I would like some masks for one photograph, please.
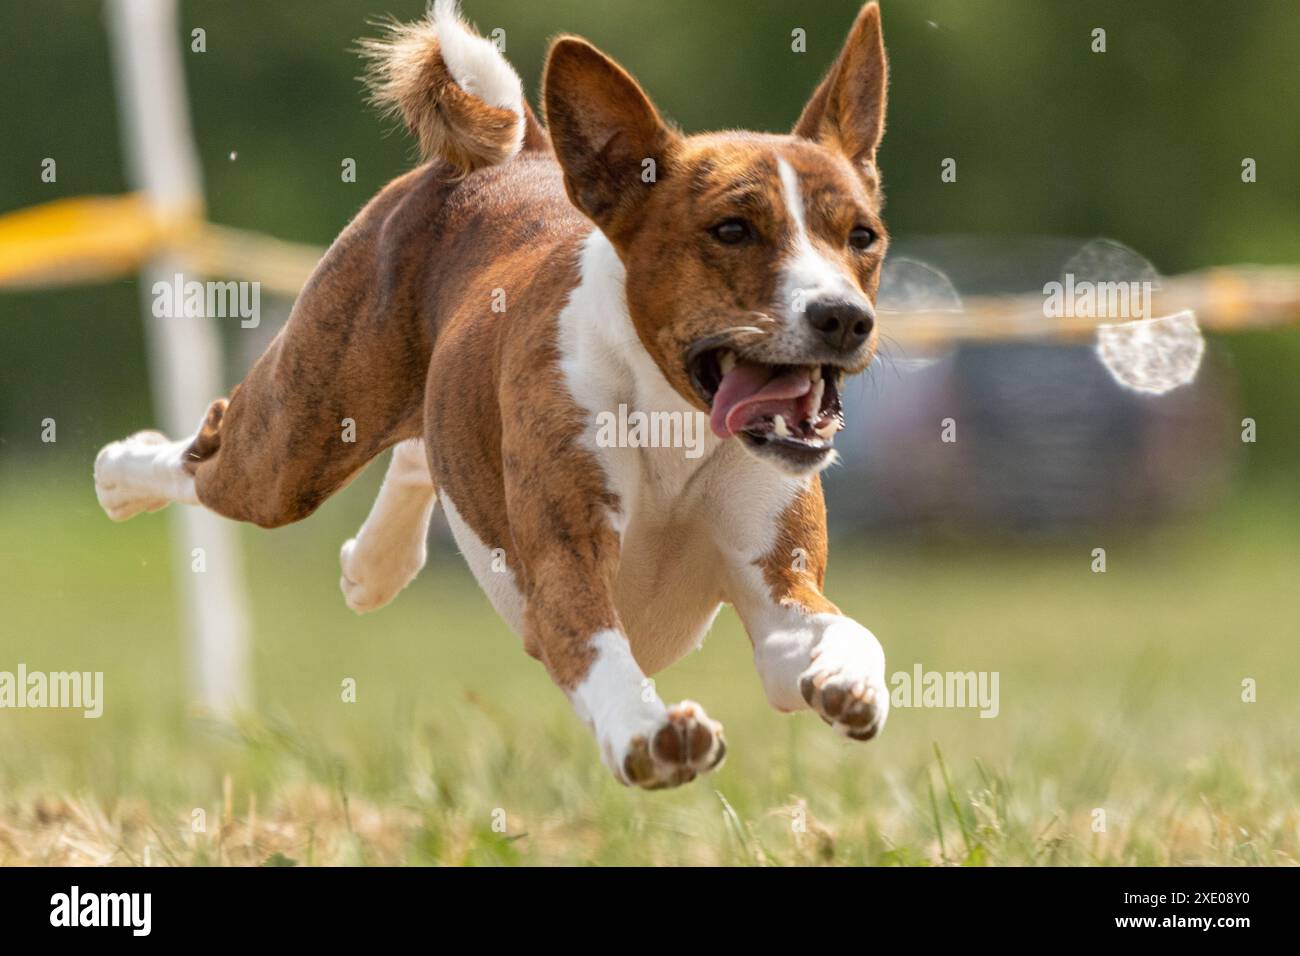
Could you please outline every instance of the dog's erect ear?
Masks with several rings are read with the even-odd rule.
[[[875,152],[883,133],[886,101],[887,65],[882,37],[880,11],[876,2],[870,2],[861,10],[837,60],[808,103],[794,129],[794,134],[842,151],[855,164],[874,162]]]
[[[554,42],[549,53],[543,77],[545,121],[563,173],[571,202],[611,235],[631,223],[629,218],[662,172],[663,159],[677,136],[666,127],[652,104],[629,74],[589,43],[576,37],[563,37]]]

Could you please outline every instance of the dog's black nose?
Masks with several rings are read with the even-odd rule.
[[[836,351],[849,352],[855,350],[867,340],[874,326],[874,315],[870,308],[844,301],[813,302],[806,308],[806,318],[824,342]]]

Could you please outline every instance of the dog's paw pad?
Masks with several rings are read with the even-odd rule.
[[[813,671],[803,675],[800,681],[800,691],[805,701],[826,722],[842,734],[856,740],[869,741],[878,734],[883,725],[887,710],[884,690],[865,678],[857,677],[841,672]]]
[[[340,587],[348,607],[359,615],[376,610],[388,604],[418,573],[423,565],[425,556],[423,541],[409,554],[399,553],[400,548],[395,542],[382,556],[364,548],[356,537],[345,542],[340,551],[341,578]]]
[[[647,789],[657,789],[677,786],[694,780],[696,776],[716,769],[725,758],[726,746],[721,725],[710,719],[699,704],[688,701],[669,707],[663,724],[651,734],[635,736],[630,743],[623,764],[623,774],[629,783]]]

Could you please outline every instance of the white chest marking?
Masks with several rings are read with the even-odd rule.
[[[637,412],[695,416],[698,412],[668,382],[636,334],[625,301],[626,270],[609,240],[598,230],[593,230],[584,242],[580,262],[581,280],[559,318],[561,369],[568,392],[587,415],[583,443],[597,456],[612,489],[622,501],[621,513],[609,516],[616,529],[623,534],[631,517],[642,507],[656,508],[677,498],[723,443],[706,429],[693,448],[612,447],[597,441],[597,416],[619,416],[620,405]]]
[[[718,607],[709,600],[726,590],[719,554],[750,562],[768,552],[776,535],[776,520],[806,481],[792,479],[746,452],[737,440],[721,440],[709,433],[700,454],[689,458],[685,449],[609,447],[598,442],[594,421],[601,412],[616,411],[621,402],[638,410],[692,412],[692,406],[672,388],[636,334],[626,303],[624,266],[606,237],[596,229],[585,239],[580,262],[581,280],[559,318],[560,365],[565,385],[588,421],[584,439],[621,506],[608,517],[623,543],[618,606],[638,661],[652,673],[697,645]],[[690,593],[690,600],[664,600],[665,591],[683,597],[683,588]]]

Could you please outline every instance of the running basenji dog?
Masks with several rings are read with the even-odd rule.
[[[520,79],[496,48],[462,21],[454,0],[438,0],[426,19],[365,43],[373,96],[418,136],[425,163],[382,189],[341,233],[308,280],[285,326],[239,387],[212,405],[196,434],[175,442],[149,431],[106,446],[95,461],[97,498],[113,520],[183,501],[268,528],[303,519],[386,448],[394,451],[379,496],[361,530],[342,547],[342,591],[355,612],[381,608],[412,580],[425,562],[427,527],[439,499],[457,543],[490,601],[594,731],[604,762],[624,784],[653,788],[679,785],[718,766],[726,750],[721,727],[694,701],[665,705],[648,677],[699,645],[723,603],[733,604],[750,636],[759,677],[770,703],[783,712],[809,708],[850,739],[868,740],[883,728],[888,706],[883,651],[875,636],[822,596],[828,536],[819,472],[833,461],[844,379],[866,369],[878,341],[873,306],[886,245],[876,154],[885,116],[886,66],[877,4],[868,4],[789,135],[737,132],[685,135],[666,122],[631,76],[587,41],[564,35],[550,46],[544,74],[544,127],[523,97]],[[597,422],[621,408],[704,423],[696,449],[602,439]]]

